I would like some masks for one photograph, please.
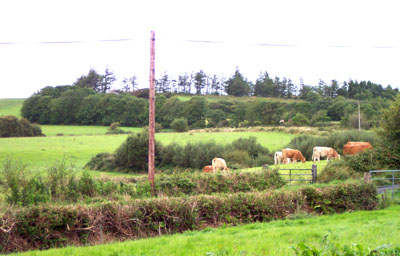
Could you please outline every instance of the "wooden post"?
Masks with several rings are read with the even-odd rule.
[[[364,172],[364,182],[366,183],[370,183],[371,181],[371,174],[368,172]]]
[[[155,171],[155,134],[154,136],[155,130],[155,35],[154,31],[151,31],[150,46],[150,77],[149,100],[149,141],[148,164],[148,180],[150,181],[153,195],[155,194],[155,177],[154,179]]]
[[[312,166],[312,183],[316,183],[317,179],[317,166],[318,165],[314,164]]]

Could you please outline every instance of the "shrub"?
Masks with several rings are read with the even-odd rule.
[[[320,182],[327,183],[334,180],[346,180],[352,178],[359,178],[361,174],[358,174],[352,169],[345,165],[344,161],[335,161],[333,162],[329,162],[327,166],[323,169],[321,173],[319,173],[317,178],[319,183]]]
[[[83,167],[93,170],[108,171],[112,171],[116,169],[115,159],[115,155],[110,153],[99,153],[92,157],[91,160]]]
[[[148,148],[149,140],[148,133],[145,131],[129,136],[126,140],[115,152],[115,163],[116,167],[117,167],[131,171],[146,171],[148,168]],[[161,144],[155,142],[155,157],[156,155],[155,164],[158,165],[161,161],[160,153],[161,151]]]
[[[120,127],[120,123],[118,122],[115,122],[111,123],[107,131],[106,130],[106,134],[127,134],[132,132],[123,131],[123,130],[118,127]]]
[[[171,126],[172,129],[177,132],[184,132],[188,130],[188,123],[186,119],[184,118],[177,118],[172,121]]]
[[[366,172],[371,170],[386,169],[397,169],[400,165],[400,153],[394,151],[389,148],[379,146],[373,149],[363,151],[353,156],[349,156],[345,158],[345,165],[357,172]]]
[[[44,136],[42,132],[40,127],[36,125],[32,125],[28,120],[24,118],[18,119],[17,117],[13,116],[1,116],[0,119],[0,137],[25,137],[40,136]]]
[[[232,151],[228,150],[224,152],[223,157],[228,164],[229,162],[228,167],[229,167],[233,169],[239,169],[252,166],[252,160],[248,152],[241,150],[234,150]]]
[[[292,124],[296,126],[304,126],[309,124],[309,120],[305,115],[301,113],[297,113],[292,119]]]

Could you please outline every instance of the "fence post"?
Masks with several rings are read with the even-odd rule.
[[[369,172],[364,172],[364,183],[371,183],[371,173]]]
[[[318,165],[314,164],[312,166],[312,183],[316,183],[317,179],[317,166]]]

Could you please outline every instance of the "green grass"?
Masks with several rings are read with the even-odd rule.
[[[13,115],[19,117],[21,117],[20,110],[25,99],[0,99],[0,116],[7,115]]]
[[[308,216],[300,214],[296,217],[304,217],[296,220],[283,220],[266,223],[256,223],[235,227],[207,228],[201,231],[191,231],[174,235],[94,246],[82,247],[69,247],[61,249],[55,249],[44,251],[33,251],[17,255],[35,255],[39,256],[54,255],[93,255],[97,256],[114,255],[222,255],[295,255],[290,246],[295,246],[301,242],[320,247],[324,245],[322,241],[325,236],[328,243],[333,244],[341,248],[345,245],[351,246],[352,243],[361,244],[365,247],[374,248],[383,244],[400,245],[400,220],[399,216],[400,206],[396,205],[383,210],[373,211],[362,211],[326,216],[303,218]]]
[[[15,159],[19,160],[31,167],[35,167],[44,168],[65,157],[74,163],[77,168],[82,167],[96,154],[102,152],[113,152],[124,142],[128,135],[84,135],[80,136],[63,136],[41,137],[11,138],[0,138],[0,166],[7,155],[9,155]],[[275,150],[282,147],[290,141],[295,135],[282,133],[271,132],[239,132],[235,133],[194,133],[192,136],[187,133],[157,133],[155,138],[165,145],[172,142],[184,144],[188,141],[204,141],[213,139],[217,142],[223,144],[231,142],[235,139],[242,137],[256,136],[259,142],[271,150]],[[55,126],[51,134],[57,133],[61,130],[66,130],[70,129],[69,134],[77,134],[85,129],[80,126]],[[91,130],[89,126],[88,132]],[[97,126],[94,131],[99,128]]]
[[[82,135],[104,135],[108,129],[110,127],[108,126],[88,126],[66,125],[41,125],[42,132],[47,136],[56,136],[60,134],[67,136],[70,136],[75,135],[73,136]],[[122,131],[139,132],[143,129],[142,128],[130,127],[120,127]]]

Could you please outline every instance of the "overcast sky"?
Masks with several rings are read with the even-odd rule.
[[[306,84],[316,85],[321,78],[327,82],[333,79],[343,82],[350,80],[369,80],[384,86],[400,87],[400,35],[399,31],[400,19],[398,3],[394,1],[349,1],[299,0],[255,1],[220,1],[216,0],[190,1],[142,1],[34,0],[0,0],[0,98],[26,98],[43,87],[72,84],[79,76],[86,75],[91,67],[102,74],[107,66],[117,77],[114,87],[118,87],[124,77],[137,76],[140,87],[148,87],[149,71],[150,31],[154,30],[156,34],[156,74],[158,78],[165,72],[176,78],[180,74],[202,70],[211,75],[230,77],[237,67],[251,81],[255,82],[260,73],[267,71],[271,77],[288,77],[297,85],[301,76]],[[126,41],[101,41],[110,39],[131,39]],[[59,43],[66,41],[81,41],[73,43]],[[197,41],[213,41],[211,43]]]

